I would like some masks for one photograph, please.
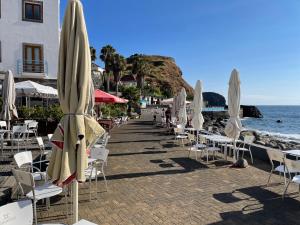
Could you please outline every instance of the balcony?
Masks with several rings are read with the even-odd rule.
[[[32,60],[18,60],[17,63],[17,73],[19,77],[34,78],[46,78],[48,75],[48,65],[47,61],[40,60],[36,61]]]

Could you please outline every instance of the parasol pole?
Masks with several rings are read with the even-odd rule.
[[[73,205],[72,203],[73,209],[73,223],[77,223],[78,221],[78,181],[76,180],[74,180],[72,184],[72,191]]]

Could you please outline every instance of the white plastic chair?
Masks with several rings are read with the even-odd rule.
[[[34,180],[38,181],[42,180],[46,180],[46,172],[41,172],[40,169],[33,165],[36,164],[41,163],[40,161],[36,162],[33,162],[32,152],[30,151],[24,151],[26,152],[21,152],[14,155],[14,159],[19,169],[27,169],[32,175],[34,179]],[[35,169],[38,172],[34,172]]]
[[[89,178],[90,197],[90,201],[91,199],[91,180],[94,179],[95,179],[96,187],[96,199],[97,197],[97,192],[98,194],[97,188],[97,184],[98,176],[101,175],[102,175],[105,183],[106,189],[107,190],[108,190],[106,177],[105,176],[104,169],[104,165],[106,164],[109,152],[109,150],[104,148],[99,148],[93,147],[95,148],[91,148],[90,153],[90,158],[92,162],[89,166],[85,171],[85,175],[88,180]]]
[[[184,133],[183,128],[179,127],[175,127],[177,128],[174,128],[175,140],[179,141],[177,142],[181,141],[181,144],[184,149],[184,140],[187,140],[188,138],[188,137],[186,133]]]
[[[12,150],[15,143],[16,145],[17,143],[17,147],[18,153],[20,149],[20,145],[24,144],[25,148],[26,151],[27,147],[28,138],[27,133],[27,125],[21,125],[23,126],[16,125],[18,126],[13,126],[12,131],[12,135],[10,141],[11,139],[12,145]]]
[[[6,130],[7,129],[7,125],[6,121],[0,121],[0,129],[2,129]]]
[[[50,206],[50,197],[52,197],[61,194],[63,191],[63,189],[49,182],[39,186],[36,186],[35,183],[34,179],[31,173],[19,170],[13,169],[12,170],[13,174],[16,180],[18,186],[21,190],[23,195],[27,195],[25,196],[33,201],[34,214],[35,224],[37,225],[37,220],[36,205],[37,201],[45,199],[47,199],[47,208],[51,207]],[[28,193],[24,193],[23,185],[24,186],[30,188],[30,190]],[[65,193],[65,197],[67,200],[66,195],[66,191]],[[67,206],[67,201],[66,203],[66,208]]]
[[[279,172],[280,174],[283,173],[284,175],[284,181],[286,185],[286,173],[288,173],[288,172],[285,167],[284,164],[285,155],[282,151],[278,150],[274,150],[274,149],[267,148],[266,150],[272,167],[270,172],[267,184],[268,185],[270,181],[271,177],[274,171],[275,172]],[[274,165],[274,161],[275,162],[279,163],[279,166],[275,167]]]
[[[196,142],[195,135],[193,134],[188,133],[188,139],[190,143],[190,146],[188,150],[189,150],[189,154],[188,157],[190,157],[191,152],[194,152],[195,153],[195,157],[197,161],[198,155],[197,153],[200,152],[201,154],[201,156],[204,151],[206,147],[206,145],[202,143],[200,139],[200,143],[197,144]]]
[[[300,193],[300,175],[295,175],[292,179],[291,177],[291,173],[292,173],[296,174],[300,172],[300,161],[292,160],[285,158],[284,160],[284,164],[289,174],[289,178],[290,178],[287,183],[285,187],[285,189],[282,197],[284,198],[288,188],[291,182],[295,183],[299,185],[299,195]]]
[[[33,209],[31,200],[22,200],[24,201],[19,201],[11,203],[5,205],[0,207],[0,221],[1,225],[32,225],[33,223]],[[81,220],[77,223],[72,225],[98,225],[85,220]],[[63,224],[38,224],[41,225],[65,225]]]
[[[28,138],[30,135],[30,134],[34,134],[35,137],[37,137],[38,122],[36,121],[30,121],[27,125]]]
[[[47,155],[51,154],[52,151],[50,150],[46,150],[45,147],[44,142],[42,138],[43,137],[36,137],[36,140],[40,149],[40,159],[42,162],[42,157],[45,155],[49,156]]]
[[[254,142],[255,138],[254,136],[250,135],[246,135],[245,137],[244,135],[244,140],[241,144],[241,145],[236,148],[235,150],[237,154],[237,158],[239,158],[239,152],[242,151],[242,159],[244,156],[244,152],[249,152],[251,159],[252,165],[253,163],[253,158],[251,150],[251,144]],[[247,146],[248,144],[248,148]]]

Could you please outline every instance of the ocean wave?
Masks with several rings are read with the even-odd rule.
[[[258,133],[263,135],[267,135],[272,136],[280,140],[285,141],[292,141],[300,143],[300,134],[288,134],[273,132],[257,130],[254,130]]]

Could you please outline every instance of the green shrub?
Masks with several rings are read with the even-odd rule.
[[[63,113],[59,105],[55,104],[56,105],[52,105],[47,108],[40,106],[30,107],[30,108],[23,106],[18,109],[18,113],[20,118],[27,119],[44,120],[48,119],[50,120],[59,122],[63,115]]]

